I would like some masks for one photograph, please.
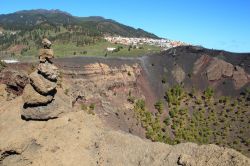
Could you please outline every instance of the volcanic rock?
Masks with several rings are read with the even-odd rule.
[[[53,100],[53,96],[49,95],[45,96],[44,95],[40,95],[29,83],[25,88],[23,92],[22,98],[24,102],[24,105],[45,105],[49,103]]]
[[[226,77],[232,77],[234,68],[232,64],[226,62],[217,58],[213,58],[213,60],[211,61],[209,66],[207,67],[206,72],[208,80],[211,81],[220,80],[223,76]]]
[[[47,62],[43,63],[41,63],[37,66],[39,67],[37,68],[40,73],[48,79],[53,81],[57,81],[56,80],[59,74],[58,69],[56,66]]]
[[[22,119],[27,120],[46,120],[55,118],[65,110],[59,109],[57,101],[53,100],[57,92],[56,88],[57,84],[58,70],[52,63],[50,60],[53,58],[53,51],[51,48],[50,50],[51,42],[45,38],[42,42],[44,48],[40,50],[39,56],[40,62],[38,69],[29,75],[30,79],[30,83],[25,87],[23,95],[23,103],[24,101],[23,109],[21,112]]]
[[[197,60],[196,61],[194,64],[193,70],[193,74],[197,74],[199,72],[208,64],[211,59],[212,58],[208,55],[203,55]]]
[[[50,93],[51,92],[55,90],[57,84],[54,82],[50,81],[42,76],[40,73],[39,75],[37,71],[36,71],[32,73],[31,72],[30,77],[31,83],[36,90],[41,94],[45,94],[45,95]]]
[[[29,83],[29,79],[27,75],[21,72],[15,71],[5,71],[0,74],[0,77],[1,83],[6,84],[6,91],[9,93],[11,93],[17,96],[21,95],[25,86],[25,85]]]
[[[173,77],[175,78],[176,82],[180,84],[185,78],[185,73],[183,69],[179,66],[177,66],[179,65],[175,66],[172,72]]]
[[[234,86],[235,84],[236,89],[238,89],[242,87],[249,82],[248,78],[248,74],[246,73],[242,67],[236,66],[234,71],[233,74]]]
[[[42,41],[43,47],[47,49],[51,49],[50,48],[52,44],[47,38],[44,38]]]
[[[58,117],[58,115],[62,113],[67,111],[65,109],[64,111],[54,99],[50,104],[44,106],[42,105],[34,107],[30,107],[21,110],[21,116],[23,120],[45,120],[54,119]]]
[[[40,62],[44,62],[43,63],[47,61],[49,61],[50,62],[53,57],[54,59],[54,54],[52,49],[43,48],[45,49],[40,49],[39,54],[39,58]]]

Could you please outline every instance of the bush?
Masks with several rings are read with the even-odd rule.
[[[162,101],[160,100],[161,101],[157,101],[154,106],[155,108],[155,110],[156,108],[161,115],[164,109],[164,105]]]
[[[137,99],[136,106],[135,107],[140,109],[145,110],[145,101],[143,99],[139,99],[138,101]]]
[[[170,117],[173,118],[175,117],[175,111],[171,109],[169,112]]]
[[[209,100],[213,97],[214,93],[214,90],[210,87],[208,87],[204,92],[205,98]]]
[[[69,89],[65,89],[64,92],[65,95],[68,95],[69,93]]]
[[[169,126],[170,124],[170,118],[168,117],[163,120],[165,121],[163,121],[166,126]]]
[[[88,109],[87,105],[83,104],[82,103],[81,108],[82,110],[87,111]]]
[[[168,92],[165,92],[165,96],[167,101],[170,105],[180,105],[180,102],[184,94],[183,88],[179,85],[177,85],[172,88],[166,91]]]
[[[131,104],[135,103],[135,97],[130,95],[129,95],[127,99],[129,103],[130,102]]]
[[[89,110],[94,110],[95,108],[95,104],[93,103],[91,103],[89,107],[91,109]]]

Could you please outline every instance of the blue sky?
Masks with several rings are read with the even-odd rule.
[[[132,26],[136,28],[141,28],[153,33],[161,37],[184,41],[193,44],[202,45],[209,48],[220,49],[237,52],[250,52],[250,0],[80,0],[42,0],[38,1],[32,0],[0,0],[0,14],[4,14],[26,9],[36,9],[40,8],[47,9],[59,9],[70,13],[76,16],[101,16],[113,19],[124,24]]]

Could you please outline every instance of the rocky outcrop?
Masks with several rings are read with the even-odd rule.
[[[135,83],[137,78],[140,74],[140,70],[138,64],[134,64],[133,66],[123,65],[119,67],[110,67],[109,65],[102,63],[94,63],[83,66],[83,70],[68,70],[66,69],[61,71],[65,78],[69,77],[73,82],[69,84],[75,85],[69,88],[72,96],[74,99],[80,96],[84,97],[86,100],[96,98],[101,94],[105,96],[113,95],[118,89],[122,90],[123,89],[128,89],[132,87]],[[123,94],[126,95],[128,94]]]
[[[6,85],[6,90],[8,93],[12,93],[13,95],[17,96],[21,95],[25,86],[29,83],[29,79],[27,75],[21,72],[17,71],[5,71],[0,74],[0,83],[2,83]]]
[[[181,81],[182,83],[185,78],[185,73],[183,69],[179,66],[177,64],[177,67],[176,65],[172,71],[172,74],[177,83],[179,83],[180,85]]]
[[[205,69],[203,68],[207,66],[206,65],[210,62],[211,58],[209,55],[202,55],[199,59],[198,58],[194,64],[193,70],[193,74],[198,74],[198,72],[199,72],[203,69]]]
[[[234,150],[213,145],[199,145],[192,143],[182,143],[174,146],[160,143],[154,143],[143,140],[130,135],[125,135],[121,133],[117,132],[109,132],[103,136],[104,138],[98,144],[99,156],[98,165],[107,165],[111,166],[120,165],[132,165],[155,166],[159,166],[163,165],[170,166],[176,166],[180,165],[185,166],[211,166],[215,165],[226,166],[246,166],[250,164],[250,160],[246,157],[239,153]]]
[[[232,77],[233,73],[234,67],[233,65],[222,60],[215,58],[213,58],[206,70],[207,77],[209,81],[213,81],[221,79],[223,77]]]
[[[44,38],[43,42],[44,48],[40,52],[39,56],[40,62],[38,69],[29,75],[30,80],[30,84],[27,85],[24,90],[23,96],[22,96],[24,104],[23,109],[21,113],[21,117],[26,120],[46,120],[56,118],[60,112],[58,108],[56,101],[54,101],[54,97],[57,91],[56,89],[57,83],[58,69],[52,64],[51,59],[53,56],[53,50],[49,48],[51,47],[51,42]]]
[[[238,66],[236,66],[234,71],[233,72],[233,78],[235,87],[238,89],[242,87],[248,83],[249,82],[250,82],[249,78],[250,80],[250,78],[248,74],[246,73],[245,73],[244,69]]]
[[[204,55],[199,58],[199,60],[198,58],[194,64],[193,70],[193,74],[203,73],[204,70],[208,81],[218,81],[224,78],[232,79],[233,80],[235,89],[239,89],[246,85],[246,84],[250,82],[249,77],[249,75],[242,67],[238,66],[233,66],[232,64],[220,59],[216,58],[211,58],[211,57],[207,55]]]

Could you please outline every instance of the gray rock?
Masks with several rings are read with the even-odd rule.
[[[55,100],[54,99],[51,103],[45,106],[40,106],[24,108],[21,111],[21,116],[23,120],[46,120],[53,119],[57,118],[60,114],[64,112],[64,111],[61,107],[60,109],[58,102],[57,104]]]
[[[37,71],[36,71],[32,73],[31,72],[30,77],[31,83],[36,90],[41,94],[45,94],[45,95],[50,93],[55,90],[57,84],[56,83],[49,80],[45,78],[40,74],[39,75]]]
[[[47,104],[53,100],[53,96],[49,95],[46,96],[40,95],[29,83],[25,88],[23,92],[22,98],[24,102],[24,105],[42,105]]]
[[[37,68],[40,73],[48,79],[53,80],[51,81],[56,81],[58,76],[59,76],[58,68],[54,65],[47,62],[43,63],[41,63],[37,66],[39,67]]]

